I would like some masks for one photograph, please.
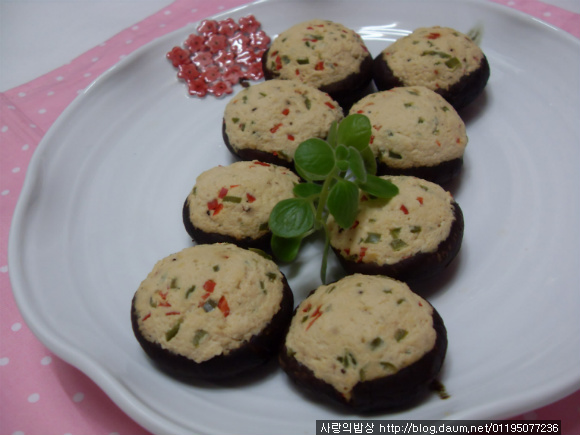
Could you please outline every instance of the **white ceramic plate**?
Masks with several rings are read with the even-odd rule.
[[[221,118],[227,99],[189,98],[164,55],[194,30],[195,25],[159,39],[132,55],[97,80],[61,116],[39,146],[31,162],[9,240],[11,277],[16,298],[26,322],[49,349],[87,374],[130,416],[155,434],[314,434],[316,419],[358,418],[304,399],[277,367],[267,371],[263,377],[231,386],[189,386],[172,380],[153,368],[132,335],[129,312],[132,294],[158,259],[191,245],[181,221],[181,205],[200,171],[234,161],[221,140]],[[333,19],[361,32],[374,56],[397,38],[420,26],[443,25],[467,31],[476,24],[484,24],[483,48],[493,72],[485,94],[466,115],[469,138],[463,175],[452,191],[465,213],[466,231],[462,251],[449,272],[426,294],[446,321],[450,346],[441,379],[452,397],[442,401],[436,394],[411,410],[375,418],[420,419],[506,418],[549,403],[580,388],[580,298],[579,251],[580,127],[580,41],[541,22],[489,2],[455,1],[407,1],[269,0],[223,14],[235,18],[253,13],[271,37],[298,21],[314,17]],[[312,245],[301,254],[302,266],[285,269],[298,301],[318,283],[318,246]]]

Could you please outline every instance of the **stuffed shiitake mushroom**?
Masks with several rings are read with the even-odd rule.
[[[218,166],[203,172],[197,177],[195,185],[185,200],[183,208],[183,220],[186,231],[197,243],[214,243],[223,242],[232,243],[245,248],[256,248],[269,251],[270,233],[268,223],[270,212],[278,201],[293,197],[293,187],[300,182],[299,177],[287,168],[259,161],[239,161],[226,166]]]
[[[435,26],[416,29],[410,34],[399,39],[386,48],[374,59],[373,72],[374,82],[379,90],[387,90],[395,87],[410,86],[424,86],[438,93],[458,110],[470,104],[484,90],[490,75],[490,68],[486,57],[479,46],[466,35],[452,28]]]
[[[131,317],[134,334],[146,354],[162,369],[168,373],[184,380],[215,379],[226,379],[249,371],[267,362],[278,352],[292,314],[293,306],[293,295],[284,276],[275,263],[254,252],[230,244],[195,245],[160,260],[139,287],[132,300]]]
[[[372,78],[373,59],[360,35],[341,24],[327,20],[314,19],[296,24],[278,35],[263,56],[263,69],[266,80],[279,79],[298,81],[312,86],[328,94],[347,110],[354,101],[374,90]]]
[[[353,105],[350,112],[364,115],[368,117],[372,126],[372,135],[370,146],[377,159],[377,174],[382,175],[412,175],[441,184],[448,182],[459,174],[463,165],[463,156],[468,140],[464,122],[453,107],[445,99],[435,92],[423,86],[409,86],[378,92],[365,97]]]
[[[382,176],[395,184],[399,190],[398,195],[389,200],[361,196],[358,213],[354,225],[350,228],[341,228],[331,216],[328,223],[331,246],[347,273],[357,273],[386,275],[406,282],[431,277],[439,273],[447,267],[459,252],[463,240],[464,223],[462,211],[451,195],[437,184],[411,176]]]
[[[298,305],[279,356],[280,364],[289,377],[301,388],[320,398],[345,405],[359,412],[392,410],[411,405],[424,396],[438,375],[443,364],[447,347],[447,334],[442,318],[428,302],[410,290],[407,284],[387,277],[355,274],[346,277],[334,283],[320,286]]]
[[[225,108],[223,120],[223,135],[224,141],[229,150],[243,160],[257,160],[293,168],[293,159],[295,150],[301,142],[312,137],[325,139],[333,122],[343,119],[343,112],[339,105],[328,95],[310,86],[296,81],[280,80],[273,80],[253,85],[241,91],[229,101]]]

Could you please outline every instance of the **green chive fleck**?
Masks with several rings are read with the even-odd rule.
[[[167,331],[165,335],[166,341],[169,341],[174,338],[177,334],[180,328],[181,323],[183,322],[183,317],[176,322],[174,326]]]
[[[394,335],[395,340],[398,342],[399,342],[407,336],[408,332],[407,330],[403,329],[397,329]]]
[[[207,336],[208,332],[202,329],[200,329],[196,331],[193,338],[193,346],[197,348],[205,336]]]
[[[383,342],[382,338],[378,337],[377,337],[371,341],[370,344],[371,349],[374,350],[378,348],[379,346],[383,344]]]
[[[381,239],[381,234],[377,233],[368,233],[368,234],[365,240],[364,239],[364,243],[374,244],[378,243]]]

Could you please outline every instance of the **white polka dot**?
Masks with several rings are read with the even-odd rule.
[[[108,435],[121,435],[117,432],[113,432]]]
[[[195,8],[191,10],[191,13],[197,13],[198,9],[196,8]]]
[[[92,74],[89,72],[88,72],[84,74],[84,78],[85,76],[86,78],[91,76]]]
[[[169,10],[165,10],[167,11],[164,11],[165,16],[166,15],[170,15],[172,12]]]
[[[506,4],[509,6],[514,6],[516,4],[515,1],[510,1]]]
[[[163,23],[158,26],[161,28],[163,28],[167,26],[165,25],[167,24]]]
[[[81,402],[84,398],[84,394],[80,392],[79,392],[75,394],[72,399],[75,403],[77,403]]]
[[[26,95],[26,93],[25,92],[21,92],[17,95],[20,97],[25,97]]]
[[[51,364],[52,360],[53,359],[49,356],[46,356],[42,358],[40,362],[41,364],[42,365],[46,365],[44,366]]]
[[[9,104],[8,109],[13,110],[17,109],[16,108],[15,106],[11,105],[10,106]]]
[[[219,6],[218,7],[219,10],[224,10],[225,8],[225,6],[221,5]]]
[[[4,132],[8,131],[8,126],[2,126],[1,131],[2,133],[6,133]]]
[[[24,144],[26,145],[23,145],[21,149],[24,151],[28,150],[29,149],[29,145],[28,144]]]
[[[16,167],[12,169],[13,174],[14,173],[16,173],[20,172],[20,168],[18,167]]]
[[[33,129],[35,129],[37,126],[34,124],[29,124],[29,127]]]
[[[139,29],[139,27],[140,26],[136,25],[131,28],[131,29],[135,31]]]
[[[92,60],[92,62],[96,62],[100,59],[98,57],[94,57]]]
[[[545,17],[549,17],[551,16],[551,12],[549,11],[547,11],[543,13],[544,18]]]
[[[43,109],[38,110],[38,113],[40,114],[44,114],[48,111],[47,110],[43,108]]]
[[[12,331],[17,332],[22,328],[22,324],[18,322],[16,323],[14,323],[11,327]]]
[[[130,39],[125,41],[126,44],[130,44],[133,43],[133,40]]]
[[[58,81],[63,81],[64,79],[64,77],[62,76],[57,76],[56,79]]]
[[[6,189],[7,190],[3,190],[0,194],[3,196],[4,196],[8,195],[10,191]]]
[[[9,358],[7,357],[2,357],[4,358],[0,358],[0,366],[4,366],[8,365],[9,361]]]
[[[48,91],[47,94],[47,96],[51,96],[55,94],[55,92],[51,90],[52,91]]]
[[[28,402],[33,403],[35,403],[39,401],[40,397],[41,396],[37,393],[32,393],[28,398]]]
[[[24,435],[26,434],[22,431],[16,431],[11,434],[13,435]]]
[[[3,273],[7,273],[8,271],[8,265],[4,265],[0,267],[0,272]]]

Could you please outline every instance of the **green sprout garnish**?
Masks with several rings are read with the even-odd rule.
[[[327,224],[328,219],[331,215],[340,227],[348,230],[354,223],[358,212],[359,196],[361,191],[372,197],[389,199],[398,194],[398,188],[391,182],[375,175],[377,167],[375,157],[369,145],[372,133],[370,120],[365,115],[353,114],[343,119],[340,123],[333,122],[327,140],[312,137],[301,143],[295,152],[294,161],[296,171],[306,182],[296,185],[294,189],[295,198],[285,199],[276,204],[269,217],[269,227],[272,232],[271,247],[276,257],[282,261],[292,262],[297,256],[303,239],[320,230],[324,231],[325,241],[321,269],[321,279],[325,283],[330,236]]]

